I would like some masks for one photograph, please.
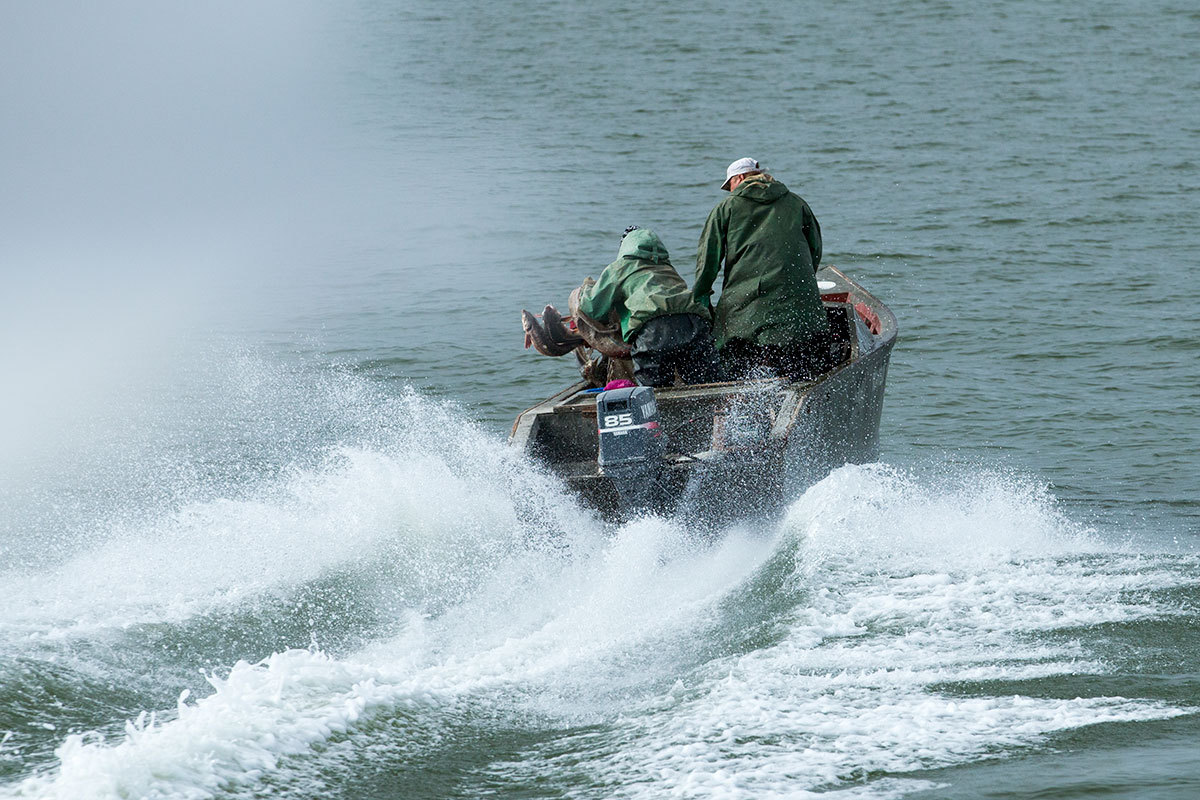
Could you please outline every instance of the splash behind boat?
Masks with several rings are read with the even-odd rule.
[[[639,512],[693,513],[706,518],[725,519],[768,512],[845,463],[868,463],[878,457],[880,421],[887,370],[897,331],[896,320],[888,308],[838,269],[826,266],[817,276],[834,337],[838,364],[814,380],[790,381],[775,377],[649,390],[641,387],[600,394],[585,382],[574,384],[521,413],[514,423],[510,443],[542,461],[588,504],[610,519],[621,520]]]

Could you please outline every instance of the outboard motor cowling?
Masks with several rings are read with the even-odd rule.
[[[632,513],[658,510],[662,505],[665,495],[661,483],[666,445],[666,434],[659,422],[653,389],[645,385],[605,391],[598,394],[596,404],[599,442],[598,459],[601,473],[613,480],[626,511]]]

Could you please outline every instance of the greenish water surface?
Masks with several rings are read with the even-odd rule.
[[[1200,258],[1200,13],[1181,1],[631,5],[613,2],[493,5],[419,0],[194,9],[15,7],[2,11],[0,266],[5,276],[0,543],[0,798],[561,798],[1192,798],[1200,794],[1200,294],[1192,273]],[[734,526],[716,543],[700,541],[692,519],[650,519],[606,527],[504,440],[515,414],[573,379],[572,364],[522,351],[518,311],[555,302],[612,258],[625,225],[653,227],[690,281],[698,235],[730,160],[753,155],[810,204],[822,224],[826,257],[886,301],[900,320],[882,425],[882,463],[845,467],[803,494],[767,530]]]

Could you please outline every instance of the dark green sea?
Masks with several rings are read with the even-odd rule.
[[[1194,798],[1200,795],[1200,37],[1200,9],[1185,1],[717,3],[218,2],[8,3],[0,7],[0,798],[664,798]],[[613,258],[626,224],[654,228],[689,281],[699,233],[730,160],[753,155],[810,204],[824,230],[825,256],[887,303],[900,321],[883,414],[881,462],[842,468],[791,501],[781,519],[701,538],[699,519],[650,517],[616,528],[598,521],[536,463],[505,446],[513,417],[574,378],[572,364],[522,350],[519,310],[556,302]]]

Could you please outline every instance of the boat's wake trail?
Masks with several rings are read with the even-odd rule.
[[[1093,649],[1106,626],[1196,613],[1177,602],[1175,592],[1196,588],[1196,556],[1126,552],[1107,545],[1054,512],[1050,497],[1038,487],[995,475],[933,487],[888,467],[845,467],[808,492],[790,508],[770,560],[725,603],[743,612],[746,605],[762,604],[761,634],[739,651],[695,665],[674,687],[623,718],[622,738],[629,746],[595,761],[593,775],[611,796],[652,797],[675,792],[694,796],[793,797],[836,789],[865,797],[899,795],[930,785],[893,776],[970,761],[1037,744],[1053,734],[1100,723],[1161,719],[1196,712],[1151,699],[1087,694],[1086,678],[1113,670]],[[732,612],[724,634],[746,630]],[[528,776],[546,767],[530,760],[520,770]]]
[[[369,776],[409,797],[483,794],[507,786],[580,797],[693,796],[768,797],[842,788],[880,796],[915,784],[862,780],[991,756],[1085,724],[1171,717],[1186,711],[1147,699],[1022,690],[1023,683],[1109,669],[1088,645],[1089,628],[1175,613],[1164,593],[1195,584],[1195,558],[1125,553],[1063,520],[1045,493],[1000,476],[935,487],[885,466],[845,467],[806,493],[770,531],[734,527],[713,543],[689,519],[642,519],[612,532],[576,505],[552,479],[446,409],[409,394],[384,415],[409,421],[332,450],[323,464],[294,471],[253,497],[192,503],[45,573],[17,575],[15,598],[4,600],[0,643],[37,641],[46,660],[70,653],[77,669],[118,674],[134,652],[153,677],[135,698],[158,714],[123,725],[119,712],[62,725],[39,772],[0,789],[0,795],[40,797],[209,797],[261,792],[301,798],[354,785],[370,795]],[[198,684],[196,667],[212,669]]]

